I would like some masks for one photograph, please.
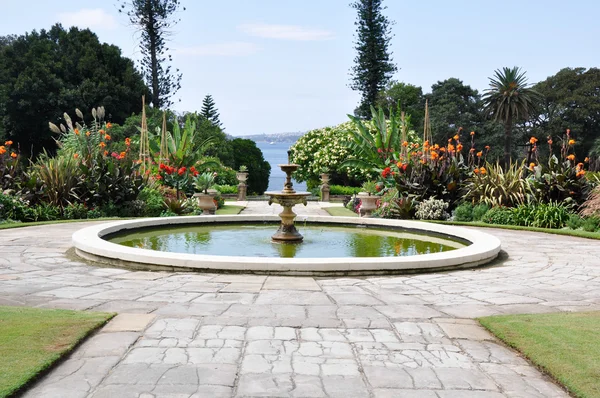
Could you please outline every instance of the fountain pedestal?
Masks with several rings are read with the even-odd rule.
[[[286,174],[286,179],[283,190],[279,192],[265,192],[270,198],[268,203],[270,205],[274,203],[279,204],[283,207],[283,211],[279,215],[281,222],[280,226],[276,233],[272,236],[272,240],[276,242],[282,242],[293,243],[303,241],[303,236],[297,230],[294,224],[296,216],[292,209],[296,204],[302,204],[307,205],[307,197],[311,195],[309,192],[296,192],[293,187],[291,174],[300,167],[296,164],[282,164],[278,165]]]

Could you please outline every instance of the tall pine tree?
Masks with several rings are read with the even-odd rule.
[[[211,95],[206,95],[203,101],[201,111],[201,115],[211,122],[215,127],[221,127],[221,123],[219,117],[220,115],[215,105],[215,103]]]
[[[352,82],[350,86],[353,90],[361,92],[361,103],[355,111],[356,116],[366,118],[370,116],[370,106],[375,106],[379,93],[387,84],[397,69],[392,60],[389,48],[391,37],[390,21],[381,12],[387,8],[382,6],[383,0],[357,0],[350,5],[358,12],[356,23],[357,29],[355,47],[357,54],[354,60],[355,64],[351,70]]]
[[[182,75],[177,68],[174,73],[168,63],[173,60],[166,47],[167,37],[171,34],[170,30],[179,20],[173,17],[180,7],[180,0],[122,0],[119,12],[125,11],[131,22],[140,32],[140,48],[143,58],[141,62],[142,72],[147,83],[151,90],[151,102],[154,108],[169,108],[173,103],[170,98],[180,89]]]

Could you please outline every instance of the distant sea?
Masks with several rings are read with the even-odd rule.
[[[288,156],[287,152],[293,143],[288,142],[284,143],[278,142],[271,144],[267,142],[257,142],[257,147],[260,148],[266,161],[271,165],[271,172],[269,180],[269,185],[268,190],[271,191],[275,190],[276,191],[282,190],[285,180],[285,173],[276,165],[281,164],[288,164]],[[296,181],[293,181],[295,191],[306,191],[307,189],[305,182],[300,183]]]

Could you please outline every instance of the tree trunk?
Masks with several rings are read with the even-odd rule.
[[[505,137],[504,158],[504,162],[505,170],[510,166],[511,160],[512,137],[512,131],[513,125],[512,120],[512,116],[509,116],[504,125],[505,129]]]

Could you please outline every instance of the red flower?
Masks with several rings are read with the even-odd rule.
[[[161,170],[165,170],[166,168],[165,164],[161,163],[160,162],[159,169]]]
[[[383,178],[387,178],[391,173],[391,169],[390,167],[386,167],[382,172],[382,176]]]
[[[181,176],[186,172],[186,167],[181,167],[178,171],[178,175]]]

